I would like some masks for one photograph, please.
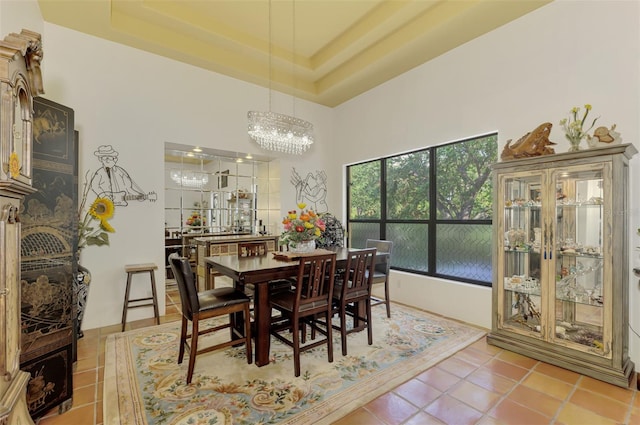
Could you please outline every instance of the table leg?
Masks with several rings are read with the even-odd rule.
[[[255,283],[254,306],[254,317],[255,331],[254,335],[255,357],[254,361],[257,366],[261,367],[269,364],[270,340],[270,330],[271,312],[269,306],[269,282]]]

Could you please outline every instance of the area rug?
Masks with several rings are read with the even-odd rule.
[[[262,367],[247,364],[244,347],[234,347],[197,356],[192,384],[186,385],[187,356],[181,365],[177,364],[180,323],[176,322],[111,335],[107,338],[104,386],[103,416],[105,425],[266,424],[328,424],[390,390],[481,338],[485,331],[455,321],[414,309],[393,304],[391,319],[387,319],[384,308],[374,308],[373,345],[368,346],[366,331],[350,334],[348,340],[348,356],[342,356],[339,331],[334,332],[334,363],[327,362],[326,345],[301,353],[301,376],[295,379],[291,348],[271,337],[270,364]],[[215,341],[216,336],[201,338],[199,347]]]

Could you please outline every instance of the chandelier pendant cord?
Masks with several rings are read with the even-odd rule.
[[[269,45],[268,49],[269,59],[268,63],[269,69],[268,68],[269,86],[269,99],[268,97],[269,105],[269,112],[273,112],[272,97],[272,76],[273,78],[272,71],[272,0],[269,0],[268,26]]]
[[[295,78],[296,56],[296,42],[295,44],[296,36],[296,0],[293,0],[292,3],[292,64],[292,72],[291,76],[293,84],[293,91],[292,95],[293,99],[293,117],[296,117],[296,106],[297,84],[297,79]]]
[[[291,77],[293,81],[291,82],[293,105],[293,115],[289,115],[272,112],[273,104],[272,86],[273,72],[273,49],[272,0],[269,0],[269,22],[268,26],[269,38],[269,112],[251,111],[247,112],[248,122],[248,135],[264,149],[292,154],[302,154],[314,143],[313,124],[305,120],[295,117],[297,85],[295,78],[296,56],[295,57],[296,13],[295,0],[293,0],[292,15],[292,29],[291,62],[292,66]]]

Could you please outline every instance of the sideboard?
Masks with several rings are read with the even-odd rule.
[[[277,250],[278,244],[278,235],[233,235],[225,235],[195,238],[193,240],[197,247],[197,282],[199,290],[206,289],[210,289],[214,287],[214,283],[215,271],[207,274],[206,270],[205,257],[219,255],[238,255],[238,244],[241,243],[266,241],[267,247],[267,252],[272,252]]]

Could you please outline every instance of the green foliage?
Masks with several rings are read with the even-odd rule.
[[[381,210],[380,182],[381,176],[381,164],[379,160],[355,165],[349,168],[350,178],[349,182],[350,188],[350,203],[349,207],[350,211],[349,215],[351,219],[379,219]]]
[[[421,151],[414,153],[406,154],[391,158],[386,161],[387,215],[388,219],[429,219],[429,151]]]
[[[437,147],[433,150],[436,154],[436,182],[437,194],[436,201],[437,219],[467,220],[472,219],[490,219],[492,215],[492,197],[491,164],[497,161],[497,136],[493,135],[477,139]],[[405,220],[429,220],[429,149],[388,158],[386,162],[386,172],[387,218]],[[379,219],[381,215],[381,161],[373,161],[349,167],[350,177],[350,219]]]
[[[497,161],[497,137],[493,135],[471,141],[467,141],[443,146],[436,149],[437,189],[436,209],[437,208],[437,219],[490,219],[492,215],[492,186],[490,165]]]

